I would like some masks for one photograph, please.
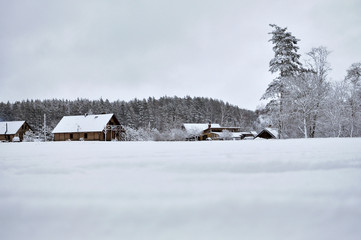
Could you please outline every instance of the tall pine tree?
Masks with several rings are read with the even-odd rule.
[[[277,73],[279,74],[269,85],[265,93],[262,97],[262,99],[272,99],[268,105],[268,107],[273,113],[274,119],[277,123],[277,127],[279,132],[278,136],[281,138],[285,122],[286,115],[284,112],[284,103],[287,96],[287,79],[296,75],[302,69],[302,65],[299,60],[300,56],[297,52],[299,48],[297,45],[298,39],[293,36],[290,32],[287,32],[287,28],[282,28],[274,24],[269,24],[273,29],[273,31],[269,33],[273,37],[269,40],[273,45],[274,57],[269,64],[269,71],[272,73]]]

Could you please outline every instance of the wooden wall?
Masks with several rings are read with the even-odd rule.
[[[9,141],[11,142],[15,136],[19,137],[21,142],[22,141],[23,141],[24,134],[28,131],[31,130],[30,126],[25,122],[19,129],[16,133],[17,134],[6,134],[8,135],[2,134],[0,136],[0,141]]]
[[[72,133],[55,133],[54,136],[54,141],[65,141],[69,140],[74,141],[78,141],[81,139],[85,141],[103,141],[105,140],[105,136],[104,132],[76,132]],[[119,141],[120,139],[119,133],[117,136],[116,133],[109,130],[108,129],[106,136],[106,141],[112,141],[110,140],[117,138]],[[113,115],[111,119],[109,121],[107,125],[120,125],[119,121],[116,119],[114,115]]]
[[[68,141],[66,140],[74,141],[78,141],[81,139],[85,141],[104,141],[105,139],[104,133],[102,132],[90,132],[86,133],[55,133],[54,136],[54,141]],[[112,133],[112,137],[110,131],[107,132],[106,140],[109,141],[110,141],[116,137],[114,132]]]
[[[14,136],[15,135],[7,135],[1,134],[0,137],[0,141],[12,141],[12,140]]]
[[[81,139],[85,141],[100,141],[104,140],[104,133],[102,132],[90,132],[86,133],[55,133],[54,136],[54,141],[65,141],[69,140],[74,141],[78,141]]]

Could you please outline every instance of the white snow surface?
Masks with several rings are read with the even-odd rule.
[[[25,122],[26,121],[9,121],[7,122],[0,122],[0,134],[16,134],[16,133]],[[7,126],[7,132],[6,129],[6,124]]]
[[[212,240],[226,239],[267,240],[357,240],[361,239],[361,138],[347,139],[313,139],[245,141],[163,142],[57,142],[35,143],[0,143],[0,240],[16,239],[57,240],[71,239],[101,239]]]
[[[208,129],[209,124],[207,123],[184,123],[183,125],[185,129],[188,133],[201,133],[205,130]],[[212,123],[211,126],[211,128],[220,128],[220,126],[221,125]]]
[[[83,132],[101,132],[109,121],[113,115],[114,114],[100,114],[96,115],[86,115],[68,116],[64,116],[53,130],[53,133],[60,133]]]

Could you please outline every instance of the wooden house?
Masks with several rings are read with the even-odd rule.
[[[114,114],[104,114],[92,115],[84,114],[86,115],[70,116],[64,116],[58,124],[54,129],[52,133],[54,134],[54,141],[68,141],[66,140],[75,141],[83,140],[86,141],[101,141],[122,140],[125,133],[125,131],[117,119]]]
[[[26,121],[9,121],[7,122],[0,122],[0,141],[10,141],[10,142],[14,140],[15,141],[14,137],[18,137],[17,140],[22,141],[23,141],[24,135],[27,131],[32,130]]]
[[[213,140],[241,140],[241,132],[240,128],[236,127],[215,127],[209,126],[208,128],[204,130],[202,136],[201,135],[202,140],[210,139]]]
[[[188,123],[183,125],[183,129],[186,130],[189,135],[189,141],[194,139],[199,140],[237,140],[250,139],[254,139],[257,134],[254,132],[241,132],[241,129],[238,127],[222,127],[218,124],[207,123]]]
[[[278,130],[273,128],[266,128],[264,129],[259,133],[258,134],[256,137],[256,138],[271,139],[277,139],[278,137]]]
[[[221,125],[217,124],[199,123],[184,123],[182,127],[182,129],[186,131],[188,135],[187,141],[188,140],[207,140],[202,138],[204,131],[210,127],[219,128],[220,126]]]

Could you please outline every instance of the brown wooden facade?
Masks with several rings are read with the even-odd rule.
[[[25,120],[24,122],[17,131],[18,132],[10,134],[0,133],[0,141],[8,141],[12,142],[14,138],[15,137],[19,137],[20,141],[23,141],[25,133],[30,130],[31,132],[31,127],[29,125]]]
[[[119,140],[123,140],[125,132],[125,131],[121,126],[119,122],[115,116],[113,115],[112,117],[106,125],[106,132],[105,130],[96,132],[78,132],[58,133],[54,133],[54,141],[104,141]]]
[[[75,132],[73,133],[55,133],[54,136],[54,141],[66,141],[68,140],[73,141],[77,141],[81,140],[86,141],[105,141],[105,133],[103,132]],[[108,129],[106,137],[106,141],[110,141],[113,139],[121,140],[121,136],[117,133],[109,130]]]
[[[240,132],[240,128],[236,127],[220,127],[214,128],[209,126],[208,129],[205,129],[199,138],[199,140],[206,140],[210,139],[215,140],[219,140],[219,134],[220,134],[225,130],[229,131],[230,132]]]

